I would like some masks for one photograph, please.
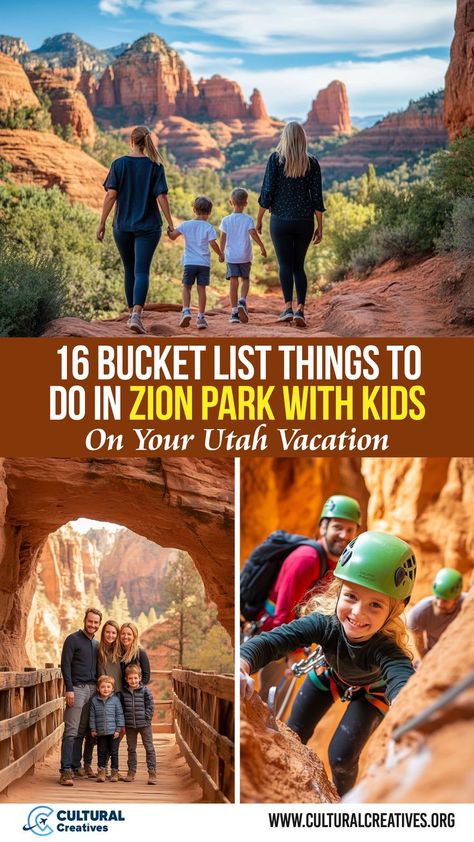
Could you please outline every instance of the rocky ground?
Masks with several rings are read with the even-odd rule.
[[[222,297],[218,306],[207,313],[209,326],[208,331],[198,331],[193,321],[187,330],[178,327],[180,306],[176,305],[149,304],[144,315],[144,324],[149,336],[186,336],[199,334],[200,338],[229,336],[241,339],[248,337],[341,336],[459,336],[472,334],[474,327],[474,298],[471,281],[474,276],[474,261],[470,259],[454,259],[448,255],[433,258],[401,270],[390,261],[364,280],[351,279],[339,283],[329,292],[317,298],[309,298],[306,306],[307,328],[299,328],[291,324],[278,323],[277,318],[282,309],[282,300],[277,293],[249,297],[249,324],[229,324],[230,305],[228,297]],[[126,314],[117,318],[88,322],[75,318],[58,319],[48,325],[44,336],[68,336],[131,337],[126,325],[127,318]]]

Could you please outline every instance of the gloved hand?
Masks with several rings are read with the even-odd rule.
[[[249,674],[249,665],[244,661],[240,661],[240,696],[242,700],[250,699],[253,694],[255,690],[255,683]]]

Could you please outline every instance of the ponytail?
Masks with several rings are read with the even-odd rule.
[[[164,163],[153,141],[149,128],[145,126],[138,126],[133,129],[130,139],[132,143],[137,146],[140,150],[155,163]]]

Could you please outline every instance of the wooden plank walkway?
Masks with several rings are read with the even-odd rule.
[[[98,784],[94,779],[86,779],[76,778],[73,787],[63,787],[58,784],[59,776],[59,744],[41,763],[37,763],[34,774],[28,774],[8,787],[0,796],[0,803],[37,803],[41,801],[48,804],[59,803],[203,803],[203,793],[201,788],[192,777],[188,766],[177,747],[174,734],[154,734],[154,742],[157,755],[157,786],[151,786],[147,784],[148,777],[143,746],[138,738],[138,770],[136,780],[132,783],[119,782]],[[120,771],[126,773],[127,763],[126,739],[121,742],[119,757]],[[97,756],[94,751],[94,764]]]

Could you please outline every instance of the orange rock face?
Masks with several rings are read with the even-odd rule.
[[[348,98],[345,83],[335,80],[324,89],[319,91],[313,102],[304,127],[309,138],[315,139],[320,137],[351,133],[351,127]]]
[[[181,166],[221,168],[224,164],[225,158],[216,141],[205,127],[197,123],[192,122],[182,117],[175,116],[159,122],[155,125],[154,130],[172,153]]]
[[[131,614],[136,617],[142,611],[148,612],[152,605],[157,607],[161,600],[160,587],[163,574],[167,564],[176,553],[175,550],[160,547],[155,543],[126,530],[119,532],[109,552],[102,558],[100,566],[100,594],[104,602],[109,603],[122,587],[126,593]]]
[[[81,202],[96,211],[101,210],[104,193],[102,184],[107,174],[107,169],[78,148],[65,142],[53,133],[37,132],[22,130],[0,130],[0,155],[13,166],[8,178],[19,184],[34,184],[41,187],[50,188],[56,185],[74,201]]]
[[[328,171],[340,178],[349,175],[359,175],[366,170],[369,163],[373,163],[377,170],[383,171],[400,165],[408,158],[422,152],[434,151],[445,146],[447,141],[447,135],[443,119],[443,95],[439,94],[410,105],[404,112],[391,114],[371,127],[356,134],[328,155],[322,155],[320,159],[323,174]]]
[[[337,803],[339,798],[332,784],[328,779],[322,763],[313,752],[303,745],[297,736],[283,723],[277,722],[278,730],[274,730],[275,724],[270,718],[268,708],[255,693],[250,700],[241,704],[241,801],[245,803]]]
[[[269,119],[269,116],[264,102],[261,93],[258,89],[254,89],[252,94],[250,98],[249,115],[252,119],[257,120],[263,120],[265,121]]]
[[[208,595],[218,605],[219,619],[232,635],[233,628],[233,467],[230,460],[203,460],[180,458],[118,460],[32,459],[4,460],[4,478],[0,481],[0,512],[3,516],[0,526],[0,584],[2,595],[0,602],[0,641],[4,662],[14,668],[27,664],[26,643],[29,616],[36,585],[36,564],[48,536],[62,525],[79,516],[119,523],[161,545],[176,545],[190,554],[202,578]]]
[[[143,121],[147,122],[177,114],[185,116],[188,112],[188,106],[198,95],[189,71],[175,50],[170,49],[163,40],[154,34],[149,34],[138,40],[111,65],[105,71],[99,83],[96,99],[97,107],[104,116],[113,118],[112,110],[118,108],[122,123]]]
[[[34,91],[43,91],[48,95],[51,101],[51,105],[49,109],[53,126],[59,125],[66,131],[69,126],[73,138],[83,141],[92,146],[95,140],[95,126],[94,119],[83,93],[77,89],[78,79],[68,71],[57,70],[47,70],[29,71],[28,75]]]
[[[198,84],[201,100],[201,108],[210,119],[226,120],[231,119],[244,119],[247,115],[247,110],[241,88],[238,84],[215,73],[209,80],[201,80]]]
[[[457,0],[457,10],[455,22],[455,33],[451,48],[450,62],[445,81],[445,121],[448,132],[451,139],[459,135],[464,128],[474,129],[474,8],[471,0]]]
[[[5,111],[11,106],[40,108],[40,103],[33,90],[26,74],[21,65],[12,58],[0,52],[0,111]]]

